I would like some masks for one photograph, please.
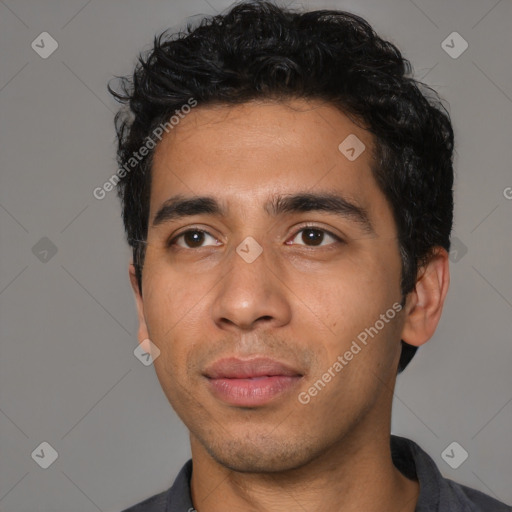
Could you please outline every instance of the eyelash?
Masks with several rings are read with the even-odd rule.
[[[293,240],[301,231],[312,230],[319,231],[330,236],[336,240],[336,243],[340,243],[342,244],[346,243],[343,239],[328,230],[315,225],[304,225],[298,230],[294,233],[291,239]],[[174,246],[176,241],[181,237],[189,233],[203,233],[217,239],[207,231],[203,229],[197,228],[190,228],[182,232],[168,240],[166,244],[166,248],[170,248]],[[181,249],[189,250],[205,248],[205,247],[192,248],[177,246]],[[315,248],[315,246],[303,245],[306,247]],[[327,244],[328,245],[332,245],[335,243]],[[208,247],[214,247],[213,245]],[[324,247],[323,245],[319,247]]]

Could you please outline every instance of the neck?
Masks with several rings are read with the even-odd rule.
[[[221,465],[210,456],[199,441],[191,433],[191,444],[193,464],[191,490],[193,502],[198,512],[219,512],[227,510],[274,512],[285,510],[305,510],[309,512],[331,510],[346,512],[364,511],[369,512],[414,512],[419,492],[419,483],[405,478],[393,464],[390,446],[390,414],[380,425],[368,418],[363,419],[352,432],[343,437],[338,443],[304,465],[285,472],[265,473],[240,473]]]

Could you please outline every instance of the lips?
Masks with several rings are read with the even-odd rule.
[[[244,360],[233,357],[219,360],[207,368],[204,375],[212,379],[224,378],[231,379],[244,379],[268,376],[303,376],[300,372],[287,365],[272,359],[260,357],[248,360]]]
[[[228,404],[245,407],[254,407],[266,404],[294,388],[302,378],[303,374],[289,365],[272,359],[262,357],[246,360],[233,357],[219,360],[214,363],[205,370],[204,375],[208,380],[209,389],[215,397]]]

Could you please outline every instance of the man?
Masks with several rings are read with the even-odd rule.
[[[379,38],[362,18],[340,11],[293,12],[266,2],[244,2],[173,39],[162,35],[115,96],[130,107],[117,115],[119,182],[125,228],[134,254],[129,276],[137,299],[140,344],[154,357],[155,372],[169,401],[189,430],[192,456],[169,489],[131,508],[129,512],[184,511],[402,511],[503,511],[512,509],[488,496],[443,478],[431,458],[410,440],[390,435],[392,397],[397,374],[407,366],[417,348],[431,338],[440,318],[449,283],[448,254],[452,222],[453,134],[450,121],[434,93],[410,78],[410,65],[393,45]]]

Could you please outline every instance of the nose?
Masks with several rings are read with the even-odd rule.
[[[273,268],[269,253],[264,250],[253,262],[247,262],[235,251],[230,255],[230,259],[227,263],[226,273],[216,289],[212,310],[213,318],[217,326],[222,329],[251,331],[259,325],[267,328],[283,326],[290,322],[291,310],[287,287],[283,281],[284,277],[278,270]]]

